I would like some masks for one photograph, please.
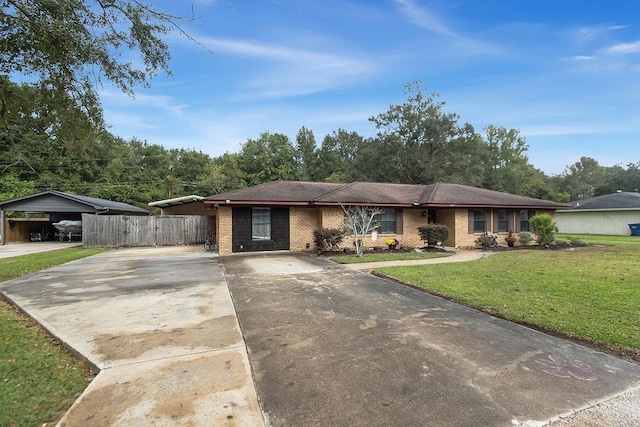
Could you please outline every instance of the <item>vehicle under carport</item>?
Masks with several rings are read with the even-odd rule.
[[[56,231],[52,224],[65,220],[81,220],[83,214],[108,215],[149,215],[149,211],[129,204],[96,198],[71,194],[53,190],[49,190],[39,193],[7,200],[0,202],[0,244],[4,245],[12,241],[22,241],[21,235],[29,236],[33,233],[32,228],[39,235],[37,240],[54,240]],[[6,212],[23,212],[29,214],[46,214],[49,218],[39,218],[35,221],[29,221],[10,219],[6,218]],[[14,239],[8,239],[9,231],[17,228],[16,233],[11,233]]]

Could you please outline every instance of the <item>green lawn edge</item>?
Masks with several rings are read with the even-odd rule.
[[[640,364],[640,326],[637,309],[640,305],[640,265],[637,261],[640,251],[640,239],[612,246],[594,246],[569,250],[540,250],[501,252],[475,261],[421,266],[388,267],[375,269],[374,273],[447,299],[544,332],[574,340],[594,348]],[[596,245],[602,245],[602,239],[597,239]]]
[[[76,358],[34,320],[30,318],[3,296],[0,299],[0,426],[33,426],[54,425],[63,415],[87,386],[94,377],[84,362]],[[58,250],[0,259],[0,281],[10,280],[69,262],[104,252],[105,249],[66,248]]]
[[[376,262],[412,260],[421,259],[430,259],[450,256],[454,254],[453,252],[384,252],[382,253],[367,253],[359,257],[354,254],[342,255],[336,255],[328,257],[333,261],[342,264],[350,264]]]

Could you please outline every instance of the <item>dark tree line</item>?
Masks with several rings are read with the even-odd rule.
[[[134,139],[127,142],[91,122],[83,108],[39,87],[4,82],[9,89],[4,95],[11,107],[5,111],[0,132],[0,200],[49,189],[54,189],[136,204],[142,206],[151,201],[191,194],[209,195],[279,179],[340,182],[365,181],[422,184],[452,182],[563,202],[617,191],[634,191],[640,187],[640,163],[603,168],[595,159],[584,157],[557,176],[547,176],[528,162],[526,141],[516,130],[490,124],[480,134],[469,123],[461,123],[457,114],[443,112],[443,104],[434,93],[425,97],[418,83],[407,86],[407,101],[369,119],[378,132],[375,137],[365,138],[355,132],[339,129],[328,134],[318,143],[311,129],[302,127],[293,141],[285,134],[264,132],[254,139],[248,139],[237,153],[227,153],[215,158],[196,150],[172,149]],[[49,105],[54,101],[58,104],[67,102],[64,114],[53,113]]]

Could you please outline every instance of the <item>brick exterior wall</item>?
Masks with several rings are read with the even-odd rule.
[[[313,231],[317,228],[342,228],[344,221],[344,213],[341,207],[324,207],[318,208],[290,207],[290,251],[305,251],[309,242],[310,250],[314,250]],[[445,225],[449,228],[449,239],[444,243],[445,247],[475,247],[475,241],[482,233],[468,233],[468,208],[459,209],[437,209],[437,223]],[[385,238],[392,237],[398,239],[401,247],[420,247],[424,245],[419,236],[417,228],[427,223],[427,218],[422,217],[422,209],[403,209],[403,234],[378,234],[377,241],[372,241],[370,234],[365,240],[365,248],[386,248]],[[216,238],[220,255],[232,254],[232,211],[230,206],[220,206],[217,212],[217,233]],[[350,236],[346,236],[340,248],[350,250],[354,248],[353,242]],[[499,233],[498,244],[505,244],[504,239],[508,233]],[[555,217],[554,211],[545,211],[541,210],[537,213],[548,213]],[[489,224],[493,224],[493,218],[491,218]],[[514,222],[519,219],[514,218]]]
[[[456,241],[457,223],[457,217],[455,209],[447,209],[443,210],[437,210],[436,217],[437,215],[437,223],[448,227],[449,237],[447,241],[442,243],[444,246],[451,247],[456,247],[457,245]]]
[[[227,255],[232,253],[232,210],[230,206],[219,206],[217,213],[217,231],[216,238],[219,255]]]
[[[402,227],[403,234],[396,237],[400,242],[400,246],[412,247],[420,247],[424,246],[424,242],[421,239],[418,230],[419,227],[426,225],[428,221],[427,217],[422,216],[423,209],[404,209],[403,212],[403,229]],[[384,247],[384,240],[387,236],[382,234],[382,241]]]
[[[341,207],[324,207],[320,209],[320,221],[321,227],[328,228],[342,228],[344,224],[344,213]]]
[[[372,240],[371,235],[367,236],[364,243],[365,248],[388,248],[384,240],[390,237],[395,238],[400,242],[399,247],[422,247],[423,243],[420,238],[417,228],[427,223],[427,218],[421,216],[422,210],[418,209],[405,209],[402,216],[403,220],[402,228],[403,234],[378,234],[376,242]],[[325,207],[320,209],[320,227],[329,228],[342,228],[344,224],[344,213],[341,207]],[[354,250],[353,239],[348,234],[339,248],[341,249]]]
[[[465,247],[475,247],[475,242],[483,233],[469,233],[469,209],[455,209],[455,224],[456,230],[454,247],[458,248]]]
[[[314,250],[314,244],[313,231],[320,227],[320,221],[321,213],[319,208],[290,207],[290,251],[297,251]]]

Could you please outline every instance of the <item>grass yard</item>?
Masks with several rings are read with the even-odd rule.
[[[0,426],[41,426],[49,422],[56,423],[76,398],[86,387],[92,378],[87,368],[59,345],[32,320],[28,318],[0,298]],[[99,253],[103,249],[85,250],[78,247],[54,251],[0,259],[0,281],[4,281],[67,262]]]
[[[404,267],[389,267],[376,270],[380,274],[426,289],[430,292],[503,318],[560,334],[602,344],[612,349],[617,349],[635,360],[640,360],[640,243],[628,238],[613,246],[595,246],[563,251],[525,250],[497,253],[483,259],[466,263],[457,263]],[[593,243],[603,243],[611,237],[599,238],[591,236]]]
[[[557,234],[557,241],[567,241],[576,238],[585,243],[591,244],[612,245],[638,245],[640,250],[640,237],[636,236],[622,236],[604,235],[582,234]]]
[[[393,261],[404,260],[427,259],[451,256],[453,253],[441,252],[383,252],[379,253],[371,253],[363,254],[360,258],[354,254],[331,256],[332,260],[341,264],[348,264],[372,262]]]

